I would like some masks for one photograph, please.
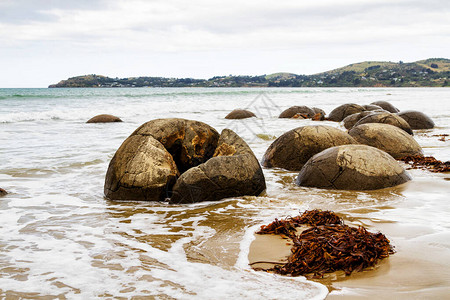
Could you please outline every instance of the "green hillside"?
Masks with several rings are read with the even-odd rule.
[[[409,63],[399,62],[370,61],[351,64],[340,68],[312,75],[299,75],[291,73],[276,73],[268,75],[254,76],[216,76],[209,79],[177,78],[149,77],[112,78],[99,75],[85,75],[70,78],[48,86],[52,88],[65,87],[445,87],[450,85],[450,60],[443,58],[432,58]]]

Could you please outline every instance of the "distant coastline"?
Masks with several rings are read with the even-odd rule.
[[[276,73],[268,75],[252,76],[216,76],[209,79],[150,77],[113,78],[95,74],[73,77],[48,86],[51,88],[72,88],[125,87],[445,87],[450,86],[450,59],[442,58],[431,58],[410,63],[396,62],[383,62],[371,61],[357,63],[329,71],[311,75],[299,75],[291,73]]]

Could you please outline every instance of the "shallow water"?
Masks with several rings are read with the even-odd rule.
[[[367,104],[379,100],[389,101],[401,110],[420,110],[434,119],[437,128],[415,132],[415,136],[425,153],[441,160],[450,160],[450,141],[440,141],[436,134],[450,133],[450,90],[442,88],[406,89],[243,89],[153,89],[0,89],[0,186],[10,193],[0,199],[0,293],[1,297],[46,298],[99,298],[151,296],[158,298],[267,298],[323,299],[330,290],[329,298],[377,298],[384,294],[396,298],[441,298],[450,291],[450,251],[449,210],[450,174],[437,174],[422,170],[409,170],[414,180],[400,187],[371,192],[329,191],[294,186],[295,173],[276,169],[264,170],[268,188],[264,196],[234,198],[216,202],[187,205],[169,205],[162,203],[114,202],[103,199],[104,177],[109,161],[124,139],[141,124],[154,118],[175,117],[194,119],[208,123],[217,129],[232,128],[246,140],[260,160],[274,138],[295,127],[319,123],[312,121],[278,119],[279,112],[293,105],[317,106],[329,112],[337,105],[349,102]],[[333,210],[339,213],[349,225],[363,225],[374,231],[382,231],[390,240],[398,252],[373,269],[346,277],[336,273],[318,281],[310,281],[303,278],[287,278],[253,271],[248,265],[248,254],[254,231],[263,223],[313,208]],[[235,121],[223,119],[228,112],[237,107],[248,108],[256,113],[260,118]],[[123,119],[123,123],[85,124],[89,118],[100,113],[111,113]],[[323,122],[328,125],[343,128],[339,123]]]

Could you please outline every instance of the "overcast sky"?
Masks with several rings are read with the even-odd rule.
[[[408,62],[433,57],[450,57],[450,6],[448,0],[280,0],[276,1],[232,0],[225,1],[199,0],[0,0],[0,87],[45,87],[62,79],[85,74],[99,74],[113,77],[150,76],[207,78],[217,75],[259,75],[280,72],[290,72],[298,74],[313,74],[357,62],[369,60],[403,61]]]

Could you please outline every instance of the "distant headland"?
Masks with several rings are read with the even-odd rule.
[[[443,87],[450,86],[450,59],[442,58],[431,58],[410,63],[370,61],[357,63],[329,71],[311,75],[299,75],[291,73],[276,73],[268,75],[252,76],[216,76],[209,79],[178,78],[148,77],[112,78],[95,74],[73,77],[55,84],[50,85],[49,88],[95,87]]]

